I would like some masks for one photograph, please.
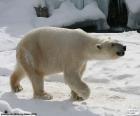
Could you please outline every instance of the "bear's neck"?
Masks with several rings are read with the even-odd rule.
[[[99,44],[103,43],[102,42],[102,40],[97,38],[90,37],[89,39],[88,37],[88,40],[86,44],[84,54],[85,52],[84,56],[85,60],[88,60],[86,61],[96,59],[97,51],[98,53],[96,45]]]

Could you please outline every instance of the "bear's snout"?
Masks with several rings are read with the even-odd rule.
[[[126,47],[127,46],[122,46],[121,50],[120,50],[115,53],[119,56],[124,56],[125,55]]]
[[[123,50],[126,51],[126,46],[123,46]]]

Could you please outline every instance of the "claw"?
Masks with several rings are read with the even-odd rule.
[[[41,95],[34,95],[34,98],[37,99],[49,100],[53,99],[53,96],[47,93],[45,93]]]
[[[76,94],[76,93],[72,91],[71,94],[71,99],[75,101],[83,101],[84,99]]]
[[[12,90],[16,93],[22,91],[23,89],[21,85],[17,85],[19,86],[17,86]]]

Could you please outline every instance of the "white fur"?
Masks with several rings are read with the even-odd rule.
[[[40,98],[45,99],[51,98],[50,95],[44,92],[43,77],[46,75],[62,72],[64,73],[64,78],[66,82],[69,86],[72,92],[72,94],[73,98],[76,94],[76,99],[86,99],[89,97],[90,93],[89,87],[87,85],[81,78],[86,66],[87,61],[90,60],[97,60],[115,59],[119,57],[116,55],[116,51],[120,48],[116,47],[111,48],[111,43],[114,42],[110,39],[99,39],[95,37],[93,37],[87,33],[79,29],[75,30],[66,29],[60,28],[48,27],[46,28],[42,28],[36,29],[26,34],[18,45],[17,50],[17,64],[21,64],[20,68],[16,69],[11,78],[11,86],[13,90],[18,90],[16,89],[20,87],[19,82],[19,78],[24,74],[20,72],[25,71],[28,75],[32,83],[35,96],[39,96]],[[101,50],[96,46],[100,45]]]

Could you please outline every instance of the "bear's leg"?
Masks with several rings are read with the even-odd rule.
[[[90,90],[88,86],[82,81],[80,76],[77,71],[65,71],[64,74],[66,76],[64,76],[67,83],[73,92],[75,92],[80,98],[81,96],[83,100],[87,99],[88,98],[90,94]]]
[[[85,100],[81,97],[79,97],[77,93],[72,90],[71,91],[71,99],[75,101],[80,101]]]
[[[43,100],[48,100],[52,99],[52,96],[44,91],[44,80],[42,75],[35,74],[31,74],[30,76],[29,74],[29,77],[31,81],[34,93],[34,98],[45,99]]]
[[[71,90],[71,98],[74,100],[82,101],[83,99],[83,98],[78,96],[78,94]],[[86,63],[84,64],[80,67],[79,74],[82,79],[82,76],[84,72],[86,67]]]
[[[79,71],[80,76],[81,78],[86,68],[86,63],[82,65]]]
[[[22,48],[22,50],[21,48],[17,54],[17,58],[18,60],[21,64],[24,70],[28,76],[32,84],[33,90],[34,98],[37,98],[49,100],[52,99],[52,96],[45,92],[44,89],[44,80],[43,76],[44,76],[41,70],[40,69],[40,65],[39,65],[41,60],[39,60],[37,56],[33,51],[31,54],[30,50],[29,50],[26,48]],[[36,48],[35,50],[37,50]]]
[[[17,63],[15,70],[11,76],[10,81],[11,88],[13,92],[19,92],[23,90],[22,85],[21,87],[20,82],[23,78],[24,77],[24,73],[25,73],[22,67],[18,64]]]

